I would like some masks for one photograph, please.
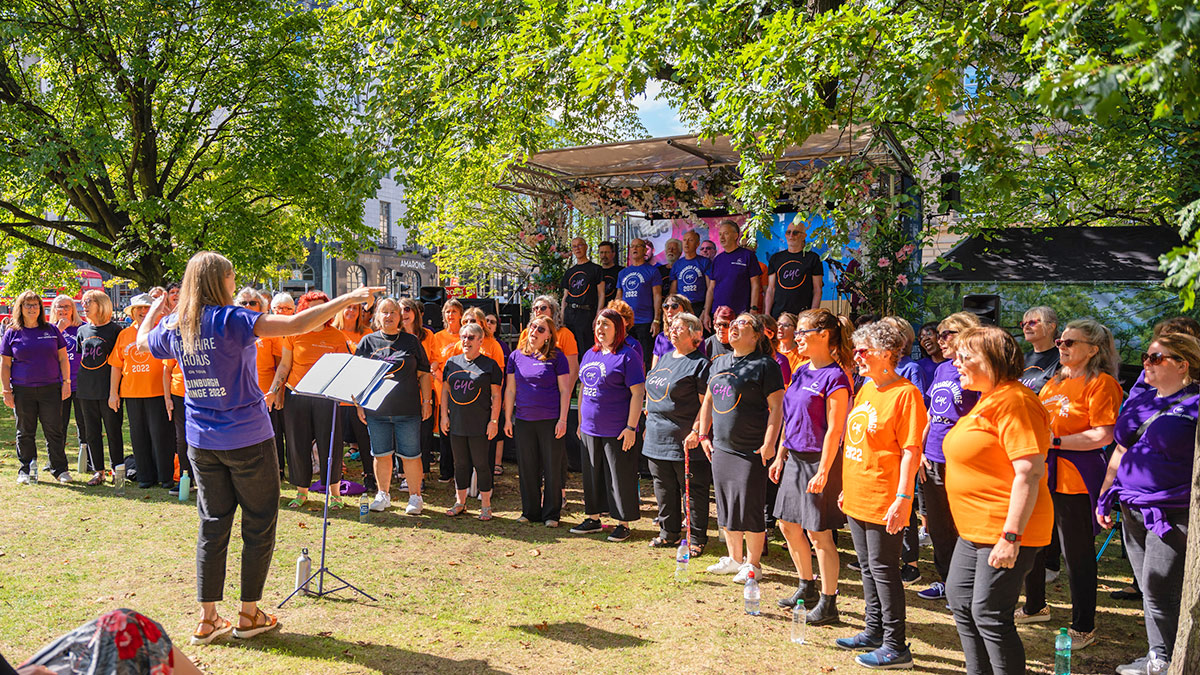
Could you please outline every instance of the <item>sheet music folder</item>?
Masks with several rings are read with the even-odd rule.
[[[376,410],[396,385],[395,381],[385,378],[391,365],[386,362],[344,354],[325,354],[311,367],[294,389],[294,393],[320,397],[345,403],[356,403],[368,410]]]

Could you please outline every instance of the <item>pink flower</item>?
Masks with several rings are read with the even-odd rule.
[[[895,254],[895,257],[898,262],[902,262],[907,258],[907,253],[902,249]]]
[[[886,268],[891,266],[891,262],[888,258],[884,257],[880,257],[877,262],[879,268]]]
[[[700,190],[700,184],[699,180],[692,180],[691,185],[693,190],[698,191]]]
[[[620,192],[620,197],[628,199],[632,194],[631,190],[627,188],[623,188]]]
[[[546,239],[544,238],[546,238],[544,234],[539,233],[534,238],[536,242],[540,243]]]
[[[905,274],[901,274],[897,276],[896,280],[900,285],[905,286],[910,282]]]

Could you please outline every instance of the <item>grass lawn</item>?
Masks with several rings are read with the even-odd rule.
[[[282,629],[245,642],[224,638],[208,648],[185,644],[196,621],[194,549],[197,525],[194,504],[169,499],[164,490],[129,488],[124,498],[114,497],[111,487],[61,486],[45,480],[35,486],[18,486],[12,413],[0,414],[0,651],[16,664],[57,635],[112,608],[127,606],[158,620],[189,656],[207,672],[259,674],[658,672],[864,672],[831,641],[861,629],[863,604],[857,574],[844,568],[840,588],[841,626],[809,627],[809,645],[788,643],[789,617],[774,602],[794,589],[795,576],[786,552],[774,545],[764,563],[763,616],[751,618],[742,612],[741,590],[726,578],[693,573],[693,584],[675,585],[672,552],[646,547],[654,530],[652,493],[645,483],[642,516],[629,543],[615,544],[566,532],[580,518],[581,496],[577,475],[570,482],[571,513],[558,530],[514,522],[520,510],[514,468],[507,465],[494,502],[497,518],[486,524],[475,519],[478,502],[471,500],[467,516],[452,520],[442,514],[453,502],[449,486],[430,481],[425,515],[405,517],[401,493],[393,492],[397,507],[360,525],[356,512],[335,515],[329,529],[329,568],[378,598],[373,602],[344,593],[338,599],[296,598],[279,611]],[[1098,623],[1101,642],[1075,656],[1074,673],[1106,673],[1146,651],[1140,603],[1116,603],[1107,593],[1130,582],[1129,569],[1111,546],[1101,562]],[[953,675],[964,671],[953,619],[942,603],[918,599],[921,581],[908,591],[908,635],[919,671]],[[295,558],[305,546],[319,564],[320,511],[280,511],[277,545],[263,605],[271,611],[292,590]],[[1020,628],[1032,672],[1052,673],[1054,632],[1070,620],[1065,574],[1049,587],[1053,622]],[[236,620],[240,537],[234,534],[223,615]],[[712,563],[723,549],[714,536],[706,554],[692,563],[698,570]],[[935,576],[927,547],[920,568],[927,582]],[[848,533],[841,535],[843,564],[852,560]],[[73,466],[76,446],[72,429],[67,452]]]

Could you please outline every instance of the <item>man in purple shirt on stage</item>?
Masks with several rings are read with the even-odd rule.
[[[658,269],[646,259],[647,246],[642,239],[634,239],[629,243],[630,264],[618,276],[618,298],[628,303],[634,311],[634,325],[628,333],[643,346],[644,368],[648,371],[654,336],[661,330],[661,276]]]
[[[759,312],[760,308],[753,305],[751,299],[760,297],[760,269],[755,253],[740,245],[741,233],[736,221],[725,219],[719,225],[719,239],[722,250],[713,260],[709,275],[710,280],[702,319],[706,329],[711,329],[711,312],[714,307],[729,306],[736,316],[748,310]]]

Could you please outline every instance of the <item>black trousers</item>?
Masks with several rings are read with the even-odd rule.
[[[438,439],[435,435],[435,419],[441,419],[437,416],[436,412],[427,419],[421,421],[421,440],[423,471],[427,475],[430,471],[435,452],[438,447]]]
[[[700,453],[700,459],[690,458],[691,479],[687,480],[684,461],[648,459],[658,511],[655,521],[660,527],[659,537],[669,541],[679,540],[682,532],[684,517],[682,506],[686,492],[690,492],[691,527],[688,533],[689,544],[707,545],[710,495],[712,480],[711,465],[699,450],[692,453]]]
[[[872,638],[882,638],[885,647],[897,651],[904,651],[906,640],[906,604],[900,570],[900,558],[902,543],[902,533],[888,534],[884,526],[847,517],[848,523],[861,571],[865,609],[865,632]]]
[[[997,569],[987,563],[993,546],[983,546],[958,538],[956,542],[946,583],[947,597],[953,613],[964,653],[967,672],[971,675],[1019,675],[1025,672],[1025,651],[1013,619],[1022,584],[1040,548],[1020,548],[1014,568]]]
[[[439,478],[442,480],[449,480],[453,478],[455,474],[455,464],[450,437],[450,433],[441,433],[439,437]]]
[[[1173,527],[1162,537],[1147,531],[1142,512],[1136,508],[1122,506],[1122,535],[1135,578],[1142,590],[1145,624],[1150,649],[1169,661],[1173,653],[1180,614],[1189,518],[1188,509],[1163,509],[1164,517]]]
[[[564,325],[570,330],[576,341],[580,356],[594,345],[594,330],[593,323],[596,315],[595,308],[582,310],[567,308],[564,311]]]
[[[76,395],[72,394],[72,396],[62,402],[62,431],[64,439],[64,447],[71,416],[73,410],[78,433],[78,437],[81,444],[86,443],[85,439],[86,435],[86,421],[82,413],[81,401]]]
[[[533,522],[557,521],[561,517],[563,481],[566,463],[564,438],[555,438],[556,419],[533,421],[513,420],[513,444],[517,453],[519,486],[523,517]]]
[[[146,484],[157,482],[164,485],[173,483],[175,449],[171,423],[167,416],[164,400],[162,395],[142,398],[123,398],[128,412],[132,450],[137,463],[137,475],[139,483]]]
[[[21,472],[30,473],[37,460],[37,445],[36,432],[39,421],[46,441],[48,458],[55,477],[68,470],[68,465],[65,450],[65,426],[62,419],[64,409],[61,383],[36,387],[13,385],[14,410],[16,419],[16,441]]]
[[[457,490],[469,490],[473,469],[477,477],[477,488],[481,493],[491,491],[493,486],[493,461],[490,453],[488,441],[485,435],[471,436],[463,436],[452,434],[450,436],[455,465],[454,479]]]
[[[365,485],[375,482],[374,464],[370,449],[369,433],[365,424],[358,417],[356,409],[352,407],[339,406],[339,415],[342,420],[342,427],[344,443],[352,442],[357,443],[362,466],[363,478]]]
[[[654,337],[651,333],[651,323],[635,324],[628,330],[629,334],[642,346],[644,365],[644,371],[649,372],[651,368],[651,364],[653,356],[653,349]]]
[[[285,475],[283,473],[286,463],[286,443],[285,418],[283,410],[278,410],[273,407],[269,411],[272,426],[275,437],[275,443],[279,469],[281,478]],[[282,386],[277,393],[277,397],[283,397],[286,405],[287,388]]]
[[[921,485],[922,503],[925,509],[927,531],[933,544],[933,556],[936,569],[943,582],[947,580],[952,559],[955,554],[958,539],[958,535],[949,504],[945,484],[946,465],[944,463],[930,462],[926,464],[925,480]],[[1036,549],[1031,548],[1030,559],[1030,568]]]
[[[910,511],[910,520],[907,526],[901,530],[902,541],[901,562],[905,564],[914,565],[918,562],[920,553],[918,508],[914,507]],[[912,493],[915,499],[923,500],[923,495],[919,494],[919,486],[914,482]]]
[[[1097,566],[1093,525],[1095,516],[1092,512],[1090,497],[1086,494],[1068,495],[1055,492],[1051,494],[1055,512],[1055,523],[1068,576],[1072,606],[1072,616],[1071,629],[1082,632],[1091,632],[1095,627],[1097,580]]]
[[[183,397],[172,394],[172,400],[173,406],[172,419],[175,443],[174,448],[179,461],[181,478],[185,473],[191,475],[194,481],[194,474],[188,458],[188,446],[186,436],[186,416],[184,408],[185,403]]]
[[[104,448],[106,439],[111,463],[114,467],[124,462],[123,434],[123,415],[120,408],[115,412],[109,407],[107,400],[80,400],[80,406],[85,419],[84,428],[85,436],[84,441],[88,448],[90,463],[93,471],[103,471],[105,467],[104,458]]]
[[[223,597],[228,549],[235,512],[240,506],[242,519],[241,602],[256,602],[260,600],[274,550],[280,492],[279,471],[273,438],[241,449],[218,451],[189,447],[190,464],[194,467],[198,491],[197,508],[200,520],[196,551],[197,599],[201,602],[221,602]]]
[[[311,453],[315,442],[317,450],[321,481],[327,485],[341,480],[343,460],[342,426],[339,422],[340,410],[336,411],[333,403],[327,400],[305,395],[290,395],[284,409],[288,456],[288,482],[298,488],[308,489],[312,484],[313,470]],[[332,438],[333,472],[331,477],[328,470],[331,448],[331,434]]]
[[[632,449],[623,452],[620,439],[615,437],[597,437],[582,433],[582,474],[585,514],[592,515],[608,511],[614,519],[625,523],[640,519],[640,502],[638,486],[637,458]]]

